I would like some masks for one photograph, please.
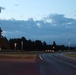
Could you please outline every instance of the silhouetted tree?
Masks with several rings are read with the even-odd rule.
[[[56,44],[54,40],[52,47],[54,51],[55,50],[56,52]]]
[[[33,42],[29,39],[27,42],[28,51],[34,51],[35,47],[34,49],[35,45],[34,47],[34,42]]]
[[[41,50],[42,48],[42,42],[40,40],[36,40],[35,43],[35,49],[37,50]]]
[[[24,51],[42,51],[42,50],[52,50],[52,49],[56,51],[58,51],[61,50],[62,51],[62,50],[67,50],[68,48],[67,46],[66,47],[64,45],[56,45],[55,40],[52,45],[48,45],[45,41],[42,43],[41,40],[31,41],[30,39],[28,40],[25,37],[22,37],[22,38],[14,38],[14,39],[11,39],[9,40],[9,46],[10,46],[10,49],[15,50],[15,45],[14,45],[16,43],[16,50],[21,50],[22,51],[22,47],[23,47],[23,49]],[[7,38],[4,38],[8,44],[8,41]],[[75,49],[73,47],[70,48],[72,50],[72,49]],[[22,46],[23,45],[23,46]]]
[[[6,37],[2,37],[1,39],[0,37],[0,48],[3,49],[9,49],[9,45],[8,41]]]
[[[9,42],[10,49],[14,49],[14,39],[10,39]]]
[[[43,45],[43,50],[46,50],[47,48],[47,44],[44,40]]]

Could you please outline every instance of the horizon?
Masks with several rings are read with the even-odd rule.
[[[66,28],[66,25],[60,25],[62,26],[56,25],[58,26],[53,26],[52,24],[50,25],[47,21],[46,23],[43,21],[35,20],[37,21],[35,21],[30,19],[30,20],[25,21],[19,20],[0,20],[1,24],[0,27],[2,28],[3,32],[3,36],[7,37],[8,39],[13,38],[18,38],[25,37],[27,40],[30,39],[34,41],[35,40],[39,40],[44,41],[48,44],[52,44],[53,41],[57,41],[55,42],[60,45],[64,44],[64,45],[68,46],[68,39],[70,39],[71,46],[76,46],[75,41],[76,41],[75,38],[76,36],[74,32],[75,32],[75,27],[71,27],[73,26],[69,27],[68,24]],[[44,24],[41,23],[43,22]],[[30,23],[31,21],[31,25]]]

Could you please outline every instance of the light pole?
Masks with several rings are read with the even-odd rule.
[[[70,39],[68,39],[68,49],[70,52]]]

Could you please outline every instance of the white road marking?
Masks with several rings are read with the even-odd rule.
[[[40,54],[39,57],[42,61],[43,59]]]

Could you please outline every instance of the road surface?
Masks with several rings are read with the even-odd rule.
[[[72,60],[71,58],[71,60],[62,56],[60,53],[45,53],[47,54],[43,54],[37,55],[36,60],[37,61],[34,61],[30,60],[32,61],[27,61],[24,59],[0,59],[0,75],[76,75],[76,60]]]
[[[76,60],[72,60],[71,58],[71,60],[62,56],[60,53],[51,53],[53,54],[48,53],[47,54],[43,54],[38,56],[38,63],[40,71],[40,75],[76,75]]]

